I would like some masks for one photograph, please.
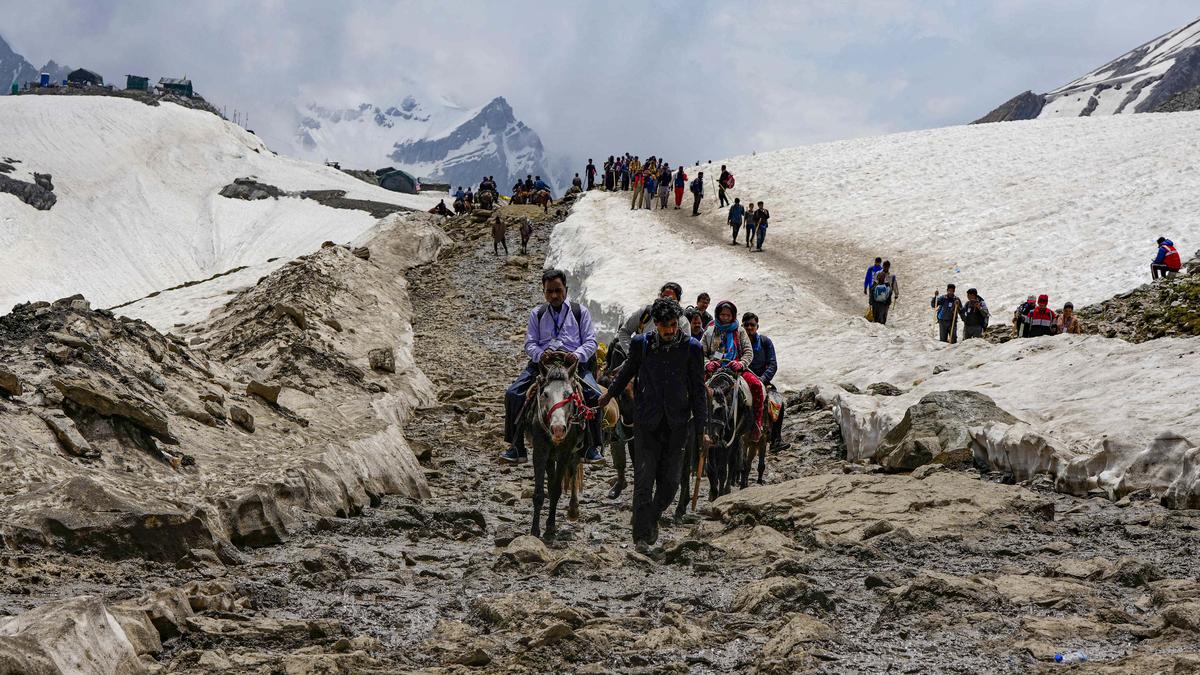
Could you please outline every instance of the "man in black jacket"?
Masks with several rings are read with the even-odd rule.
[[[707,399],[703,376],[704,358],[701,344],[679,327],[682,312],[678,303],[670,298],[660,298],[654,302],[651,315],[656,329],[633,337],[627,360],[609,388],[609,392],[621,392],[636,377],[634,428],[635,454],[632,533],[635,544],[643,550],[658,540],[658,518],[674,500],[679,485],[683,452],[687,437],[687,423],[692,422],[698,438],[703,437],[707,414]],[[597,403],[602,409],[614,396],[606,392]]]

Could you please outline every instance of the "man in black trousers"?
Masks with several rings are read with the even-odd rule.
[[[635,545],[644,552],[658,540],[658,520],[667,507],[672,504],[679,486],[681,466],[689,423],[693,424],[698,438],[704,436],[707,411],[707,400],[703,374],[704,358],[701,344],[678,326],[682,311],[675,299],[661,298],[654,302],[651,312],[655,330],[632,337],[628,358],[609,388],[608,392],[621,392],[636,377],[634,428],[636,453],[635,453],[632,532]],[[597,403],[602,409],[614,396],[606,392]]]

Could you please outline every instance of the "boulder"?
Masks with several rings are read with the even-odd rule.
[[[873,395],[884,396],[901,396],[904,392],[894,385],[886,382],[878,382],[872,384],[867,387],[868,392]]]
[[[911,471],[924,464],[935,463],[956,466],[970,465],[976,445],[969,432],[969,427],[981,427],[990,422],[1013,424],[1018,422],[1017,418],[999,408],[991,398],[979,392],[967,390],[936,391],[926,395],[918,403],[907,410],[902,421],[885,436],[874,455],[874,461],[888,470],[899,472]]]
[[[229,411],[229,418],[236,424],[248,432],[253,433],[255,429],[255,423],[253,415],[243,407],[236,405],[231,405]]]
[[[804,579],[793,577],[770,577],[752,583],[736,592],[730,604],[731,611],[762,615],[772,615],[782,608],[800,609],[810,607],[820,610],[832,610],[833,602],[823,591],[813,588]]]
[[[288,316],[300,329],[307,329],[307,323],[304,309],[295,305],[284,303],[276,303],[273,308],[274,315],[277,317]]]
[[[351,252],[354,256],[364,260],[370,260],[370,249],[365,246],[361,247],[357,247],[353,248]]]
[[[19,377],[14,373],[4,368],[0,367],[0,393],[10,396],[20,396],[23,392],[23,386]]]
[[[84,596],[70,600],[51,602],[14,617],[0,618],[0,673],[110,673],[126,675],[143,672],[136,650],[122,629],[120,623],[96,596]]]
[[[44,348],[47,354],[51,360],[60,365],[65,365],[69,363],[71,359],[71,348],[65,345],[57,343],[47,343]]]
[[[282,385],[275,383],[270,383],[255,379],[249,382],[246,389],[246,393],[256,395],[272,404],[277,404],[279,395],[282,389]]]
[[[394,349],[390,347],[381,347],[369,350],[368,355],[370,366],[373,370],[391,373],[395,373],[395,360]]]
[[[171,432],[166,415],[148,402],[123,393],[109,391],[91,380],[81,379],[55,379],[51,382],[61,393],[63,397],[80,407],[93,410],[102,416],[123,418],[166,443],[174,445],[179,442]]]
[[[827,623],[806,614],[798,613],[792,615],[791,619],[772,635],[762,650],[762,658],[769,660],[786,660],[797,657],[803,653],[803,645],[808,643],[832,639],[835,635],[834,631]]]
[[[40,416],[56,437],[63,449],[72,455],[84,458],[95,458],[100,456],[100,452],[92,448],[88,441],[80,434],[73,421],[65,415],[57,412],[47,412]]]
[[[502,553],[502,560],[520,564],[544,564],[552,558],[550,551],[540,539],[531,535],[523,535],[511,541]]]
[[[66,333],[53,331],[46,334],[61,344],[74,348],[80,349],[84,351],[89,351],[93,348],[90,342],[83,338]]]

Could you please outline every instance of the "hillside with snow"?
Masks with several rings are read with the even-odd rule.
[[[1173,97],[1200,85],[1200,18],[1188,25],[1147,42],[1089,73],[1045,94],[1038,95],[1027,92],[1012,99],[976,122],[987,122],[1153,112]]]
[[[0,156],[15,159],[20,174],[45,173],[52,175],[57,202],[50,210],[36,210],[10,194],[0,193],[0,306],[83,293],[97,306],[112,306],[179,284],[208,277],[241,266],[266,265],[261,274],[293,257],[316,250],[323,241],[350,242],[373,227],[378,219],[362,211],[330,208],[311,200],[291,196],[255,201],[224,198],[217,193],[236,178],[249,176],[285,191],[344,190],[348,198],[382,202],[423,210],[436,203],[436,197],[405,195],[374,187],[331,168],[274,154],[258,137],[214,115],[165,103],[154,107],[130,100],[107,97],[0,96],[0,125],[6,130]]]
[[[773,215],[763,254],[730,245],[724,211],[716,209],[713,179],[721,164],[700,166],[709,182],[705,213],[694,219],[685,211],[629,211],[627,199],[592,192],[555,232],[549,263],[570,270],[573,290],[592,306],[610,331],[619,317],[643,305],[667,279],[681,282],[688,301],[703,290],[762,316],[763,332],[774,339],[780,358],[779,384],[795,388],[816,383],[836,406],[852,459],[869,457],[910,406],[931,391],[970,389],[985,393],[1023,422],[975,430],[977,443],[1018,476],[1048,469],[1072,492],[1100,489],[1117,494],[1143,482],[1162,492],[1174,480],[1184,495],[1200,490],[1200,473],[1183,457],[1200,443],[1200,410],[1190,392],[1200,371],[1200,339],[1163,339],[1136,345],[1094,336],[1062,336],[995,345],[976,340],[953,346],[938,343],[930,298],[952,281],[962,293],[975,286],[990,305],[994,324],[1006,324],[1016,305],[1030,293],[1048,293],[1056,310],[1068,299],[1080,307],[1147,282],[1157,236],[1170,236],[1186,253],[1200,247],[1200,173],[1193,167],[1200,140],[1194,132],[1200,113],[1072,119],[947,128],[825,144],[725,160],[738,179],[731,197],[764,202]],[[887,327],[864,321],[863,272],[876,255],[892,260],[901,292]],[[866,386],[884,380],[907,391],[899,397],[854,396],[838,385]]]
[[[333,109],[311,104],[302,111],[290,153],[314,161],[337,161],[346,167],[374,169],[389,166],[401,168],[417,177],[463,186],[476,185],[484,175],[495,176],[504,191],[516,181],[530,175],[540,175],[558,189],[562,178],[554,175],[538,134],[516,118],[511,107],[503,97],[497,97],[485,105],[471,108],[431,95],[420,98],[409,95],[397,106],[381,107],[367,102],[351,108]]]

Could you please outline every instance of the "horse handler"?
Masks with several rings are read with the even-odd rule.
[[[690,417],[698,438],[710,439],[704,434],[707,415],[707,399],[703,376],[704,358],[700,343],[679,328],[680,304],[669,298],[660,298],[653,303],[651,314],[655,330],[632,337],[628,358],[607,392],[599,400],[598,405],[604,408],[613,397],[612,392],[621,392],[636,377],[634,428],[635,444],[632,534],[635,545],[644,552],[658,540],[658,519],[673,502],[679,486],[681,467]]]

